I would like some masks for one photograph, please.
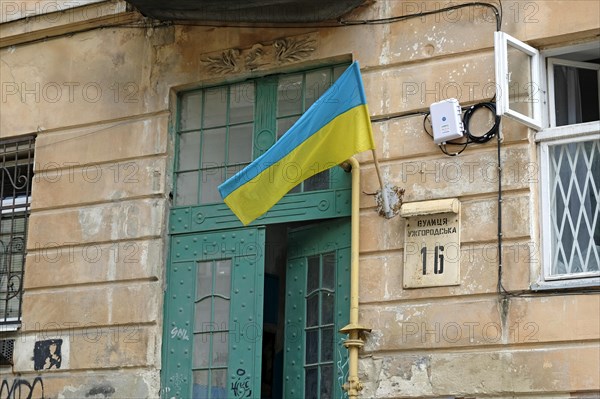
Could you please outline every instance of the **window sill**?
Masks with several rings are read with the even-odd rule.
[[[557,127],[547,128],[539,132],[535,136],[535,142],[541,142],[559,139],[578,138],[587,135],[591,135],[598,132],[600,129],[600,121],[593,121],[584,123],[568,125]]]
[[[531,290],[534,291],[555,290],[560,289],[592,288],[592,287],[596,288],[600,287],[600,277],[593,277],[595,278],[575,279],[570,280],[548,281],[539,281],[535,283],[531,284]]]

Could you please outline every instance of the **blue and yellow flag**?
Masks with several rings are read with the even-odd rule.
[[[358,62],[354,62],[337,80],[298,120],[274,145],[252,163],[222,184],[218,188],[225,202],[245,225],[265,213],[289,191],[302,181],[316,174],[341,163],[357,153],[374,148],[371,125]],[[295,171],[300,171],[297,179],[290,179],[286,174],[286,169],[292,163]]]

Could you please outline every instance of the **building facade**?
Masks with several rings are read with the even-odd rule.
[[[360,63],[383,181],[393,188],[391,218],[380,215],[379,181],[372,153],[360,153],[359,272],[359,321],[365,329],[358,364],[359,398],[596,397],[600,394],[600,3],[593,1],[507,1],[500,2],[368,1],[332,18],[290,22],[302,2],[293,3],[286,12],[263,9],[268,21],[245,22],[243,10],[231,10],[219,21],[208,22],[178,14],[153,18],[156,12],[118,0],[75,2],[1,2],[0,39],[0,148],[2,155],[0,294],[0,398],[122,398],[322,398],[343,397],[351,366],[340,329],[350,324],[351,280],[351,175],[338,165],[297,185],[270,212],[244,227],[221,200],[216,187],[265,152],[327,89],[354,60]],[[437,145],[437,114],[428,115],[431,104],[455,97],[469,117],[459,116],[471,136]],[[292,163],[277,178],[296,179],[299,172]]]

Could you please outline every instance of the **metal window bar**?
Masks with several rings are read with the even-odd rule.
[[[0,325],[18,324],[21,319],[24,267],[26,252],[27,223],[29,212],[33,171],[34,147],[35,139],[33,136],[0,142],[0,267]]]
[[[600,274],[600,188],[599,184],[600,166],[600,140],[592,140],[551,146],[551,168],[553,176],[551,180],[551,205],[554,210],[551,214],[552,230],[554,237],[552,277],[571,276],[577,276],[586,277]]]

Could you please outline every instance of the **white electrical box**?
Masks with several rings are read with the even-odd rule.
[[[431,122],[433,130],[433,135],[435,144],[441,144],[447,141],[463,137],[464,133],[464,126],[462,120],[462,111],[459,103],[457,99],[452,98],[431,104],[430,109]]]

